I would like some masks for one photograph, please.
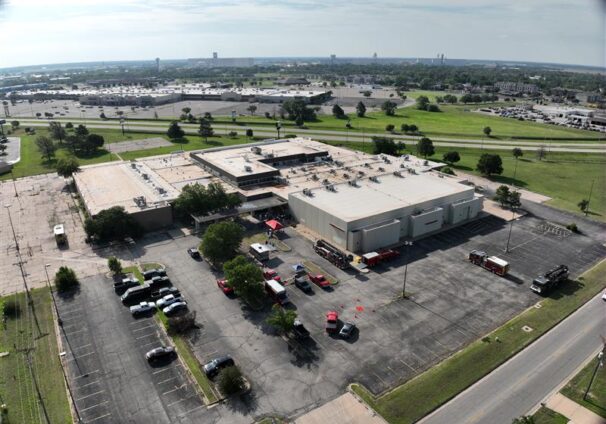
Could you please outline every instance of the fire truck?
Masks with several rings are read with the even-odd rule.
[[[568,279],[569,275],[569,268],[565,265],[560,265],[554,268],[543,274],[534,279],[530,288],[533,291],[541,295],[545,294],[557,285],[562,282]]]
[[[352,258],[334,246],[330,244],[324,240],[320,239],[315,243],[314,248],[315,252],[339,268],[344,269],[350,266],[349,263],[353,258]]]
[[[362,262],[368,266],[368,267],[372,267],[381,263],[394,259],[399,256],[400,253],[396,250],[390,249],[383,249],[376,252],[370,252],[365,254],[361,256]]]
[[[495,256],[488,256],[486,252],[481,251],[477,250],[472,250],[469,255],[469,261],[486,269],[500,276],[504,276],[508,273],[509,269],[509,263],[504,260],[499,258]]]

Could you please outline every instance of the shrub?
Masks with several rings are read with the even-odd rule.
[[[395,128],[396,127],[392,124],[387,124],[385,128],[386,131],[389,132],[393,132]]]
[[[79,286],[79,281],[73,269],[63,266],[59,268],[59,269],[55,275],[54,282],[56,287],[59,292],[63,292],[68,291]]]
[[[223,394],[228,395],[234,394],[244,389],[245,387],[245,382],[243,377],[239,369],[235,366],[231,366],[224,369],[219,373],[218,380],[218,385],[219,389]]]
[[[441,172],[450,175],[455,175],[454,171],[448,166],[446,166],[441,169]]]
[[[230,131],[228,134],[229,137],[232,138],[236,138],[238,134],[237,133],[236,131]]]
[[[112,256],[108,258],[108,266],[111,272],[115,275],[120,275],[122,272],[122,265],[119,259],[114,256]]]
[[[20,305],[14,297],[10,299],[6,300],[2,304],[2,315],[7,318],[18,318],[21,312],[21,308]]]
[[[575,233],[580,233],[580,232],[576,224],[577,223],[571,223],[566,226],[567,229]]]

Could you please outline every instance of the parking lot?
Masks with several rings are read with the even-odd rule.
[[[537,274],[561,263],[568,264],[574,277],[606,255],[606,248],[587,237],[574,234],[534,217],[525,217],[514,222],[511,234],[510,252],[504,253],[510,226],[499,218],[488,217],[417,242],[410,248],[407,284],[408,299],[401,299],[405,252],[396,260],[365,274],[348,273],[337,269],[314,253],[311,242],[287,227],[284,241],[292,248],[291,252],[279,253],[269,263],[285,280],[293,275],[292,265],[310,259],[338,278],[339,283],[331,292],[314,288],[314,295],[307,295],[287,284],[287,292],[299,317],[312,334],[312,341],[301,346],[290,346],[265,323],[269,310],[254,312],[235,299],[228,298],[216,287],[214,274],[205,263],[192,260],[185,251],[200,241],[191,236],[174,239],[157,235],[154,239],[136,246],[131,253],[142,262],[160,262],[166,265],[172,279],[189,300],[190,308],[196,310],[201,329],[192,336],[197,356],[202,363],[224,353],[230,353],[252,383],[252,393],[237,404],[236,410],[254,417],[274,413],[293,417],[338,396],[349,382],[360,381],[377,394],[408,379],[542,299],[529,290],[530,282]],[[468,262],[467,255],[471,249],[481,249],[511,262],[510,276],[502,278]],[[342,321],[354,321],[359,329],[358,334],[348,341],[327,336],[324,330],[325,312],[337,310]]]
[[[59,314],[63,323],[61,334],[70,383],[78,410],[84,423],[139,423],[143,422],[164,423],[195,423],[207,416],[206,408],[179,361],[175,360],[152,366],[145,360],[145,353],[156,347],[169,344],[153,317],[135,319],[113,291],[111,279],[99,275],[83,279],[80,291],[72,296],[57,299]]]

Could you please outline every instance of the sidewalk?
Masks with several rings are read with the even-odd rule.
[[[298,418],[293,422],[296,424],[323,424],[327,423],[334,424],[387,424],[384,420],[361,401],[356,398],[352,393],[346,392],[345,394],[317,408]]]
[[[563,415],[569,419],[571,424],[605,424],[606,420],[598,415],[573,401],[558,392],[548,399],[546,403],[546,407]]]

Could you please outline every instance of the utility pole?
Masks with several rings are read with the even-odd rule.
[[[280,131],[282,127],[282,125],[281,121],[277,121],[279,122],[276,122],[276,128],[278,136],[278,140],[280,137]]]
[[[589,391],[599,368],[603,366],[603,360],[604,352],[606,349],[606,344],[604,344],[602,350],[598,353],[596,366],[593,373],[588,386],[584,394],[583,398],[586,402]]]
[[[505,253],[506,252],[507,254],[509,252],[510,240],[512,232],[513,224],[513,223],[515,219],[515,210],[516,209],[512,208],[512,218],[510,222],[510,226],[508,236]]]
[[[405,250],[405,266],[403,282],[402,293],[402,298],[406,298],[406,285],[407,277],[408,257],[408,252],[409,248],[413,245],[413,241],[406,241],[404,242]]]
[[[31,295],[28,287],[23,266],[23,262],[21,256],[19,244],[16,235],[10,211],[10,205],[4,205],[7,211],[12,232],[16,248],[18,259],[18,263],[20,270],[26,295],[28,299],[28,302],[31,306],[32,300]]]
[[[589,196],[587,204],[585,211],[585,216],[587,216],[589,211],[589,207],[591,199],[592,193],[593,188],[595,180],[592,180]]]

